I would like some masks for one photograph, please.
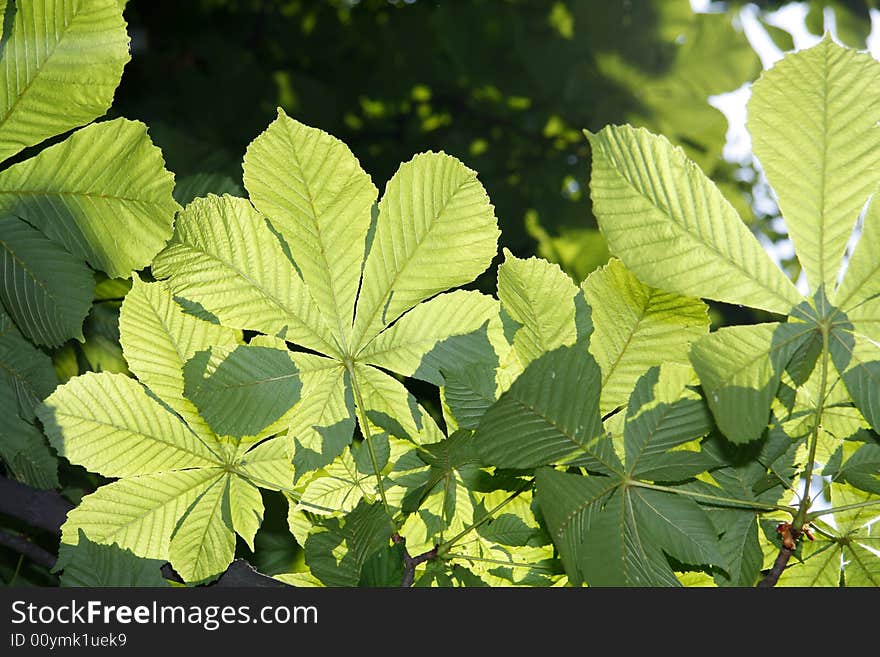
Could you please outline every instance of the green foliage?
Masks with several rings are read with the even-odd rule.
[[[675,574],[663,556],[663,552],[685,564],[713,564],[725,567],[726,563],[720,552],[717,534],[706,512],[692,499],[652,488],[645,480],[674,481],[684,480],[705,470],[710,463],[697,451],[669,451],[704,435],[712,428],[704,403],[688,386],[691,376],[686,367],[672,365],[665,368],[652,368],[639,379],[627,406],[622,439],[625,455],[622,462],[602,463],[608,476],[568,474],[549,469],[539,470],[537,478],[537,499],[572,583],[584,581],[595,586],[625,586],[678,585]],[[602,436],[606,454],[611,450],[611,436]],[[548,394],[558,394],[560,390],[553,381],[548,387]]]
[[[84,369],[125,371],[115,330],[116,314],[113,302],[105,303],[96,287],[95,269],[112,277],[129,277],[133,269],[146,267],[170,235],[176,204],[172,197],[173,177],[165,168],[161,153],[152,143],[143,124],[120,118],[86,126],[107,111],[129,56],[129,41],[119,2],[115,0],[37,0],[2,4],[5,32],[0,66],[0,159],[0,257],[2,261],[3,353],[2,367],[9,382],[0,393],[8,411],[0,439],[0,455],[11,475],[37,486],[52,487],[58,484],[57,463],[34,421],[34,406],[51,392],[58,380],[47,363],[46,349],[61,347],[55,354],[68,364],[61,369],[75,374]],[[22,385],[31,390],[30,402],[13,409],[7,401]],[[38,152],[30,148],[54,138],[52,143]],[[71,339],[84,344],[74,349]],[[83,366],[75,361],[80,353]]]
[[[130,367],[141,382],[120,374],[90,373],[74,378],[54,391],[44,402],[38,414],[53,445],[61,455],[107,477],[121,478],[86,496],[64,524],[62,542],[76,545],[80,529],[91,542],[113,543],[141,557],[168,560],[185,581],[200,582],[217,576],[228,566],[234,555],[236,533],[251,545],[264,509],[257,487],[284,488],[293,475],[283,442],[262,439],[269,434],[255,435],[248,440],[232,441],[213,432],[184,393],[184,365],[189,357],[226,340],[235,341],[236,333],[184,313],[162,284],[136,281],[122,308],[122,346]]]
[[[240,155],[256,133],[273,120],[276,106],[305,124],[320,127],[348,144],[375,181],[390,179],[404,154],[443,149],[476,169],[496,205],[504,245],[519,257],[531,255],[538,241],[539,255],[560,264],[579,281],[609,256],[590,216],[588,176],[589,150],[578,128],[598,129],[610,121],[627,121],[667,135],[716,177],[725,180],[732,197],[743,200],[750,186],[733,181],[734,168],[721,158],[727,126],[723,114],[706,102],[708,96],[734,90],[758,74],[761,65],[741,29],[734,27],[735,12],[695,14],[687,0],[638,0],[629,4],[602,0],[561,0],[550,2],[475,0],[451,3],[370,1],[317,3],[306,0],[255,3],[236,0],[216,0],[163,6],[148,0],[130,0],[125,16],[145,37],[119,92],[117,106],[123,113],[145,117],[174,170],[183,177],[213,171],[241,181]],[[527,227],[528,217],[536,217],[545,232],[542,237]],[[203,191],[220,194],[230,189],[219,187]]]
[[[858,316],[870,321],[870,302],[846,282],[839,287],[844,303],[834,308],[839,295],[834,285],[846,241],[877,179],[876,153],[866,145],[864,158],[852,160],[851,142],[871,144],[876,137],[875,120],[834,122],[814,120],[837,112],[853,85],[877,88],[880,65],[866,55],[854,55],[826,39],[816,47],[789,57],[756,82],[750,106],[751,126],[757,126],[756,155],[768,160],[770,182],[777,181],[782,206],[794,237],[797,251],[816,295],[805,301],[762,251],[733,210],[680,150],[673,148],[662,138],[628,128],[608,128],[590,138],[596,151],[592,187],[597,212],[612,249],[645,280],[658,287],[732,303],[740,303],[791,316],[790,324],[730,328],[702,338],[692,350],[692,358],[721,429],[734,441],[745,442],[759,438],[784,369],[813,336],[823,336],[823,361],[833,352],[836,366],[861,412],[870,413],[871,403],[862,392],[861,378],[873,376],[873,362],[862,362],[852,348],[863,340],[859,327],[850,324],[845,314],[859,305]],[[819,144],[819,150],[802,160],[816,179],[800,189],[803,175],[781,163],[793,153],[803,154],[804,144]],[[863,255],[853,255],[855,282],[864,282]],[[840,177],[839,157],[844,157],[860,174]],[[844,194],[837,201],[824,198],[823,188]],[[864,224],[869,249],[876,222]],[[781,92],[794,100],[784,105],[777,101]],[[650,160],[636,161],[638,152],[650,153]],[[846,74],[838,74],[844,61]],[[715,275],[705,276],[708,266]],[[817,96],[815,88],[826,90]]]
[[[643,88],[641,115],[688,143],[687,152],[641,127],[611,126],[587,135],[592,151],[592,203],[612,259],[592,273],[560,256],[564,247],[533,218],[532,231],[562,265],[502,249],[495,296],[459,286],[484,287],[501,238],[494,207],[476,172],[448,153],[428,150],[401,164],[380,193],[345,142],[288,116],[284,109],[244,151],[243,184],[217,173],[190,176],[173,199],[160,156],[141,126],[120,118],[85,128],[0,172],[3,284],[0,288],[0,456],[14,475],[45,488],[61,488],[78,502],[64,522],[56,571],[62,585],[119,586],[166,585],[163,573],[188,585],[212,583],[242,554],[281,581],[300,586],[654,586],[754,584],[876,586],[880,580],[873,523],[880,503],[878,234],[875,88],[880,64],[825,40],[813,49],[790,55],[754,85],[749,117],[756,150],[781,203],[811,292],[806,296],[765,254],[729,199],[698,167],[714,165],[697,112],[676,118],[668,99],[694,99],[717,81],[692,56],[726,47],[725,32],[708,16],[694,18],[679,2],[651,4],[664,37],[688,35],[657,70],[640,54],[596,50],[593,63],[609,79]],[[38,50],[32,87],[53,94],[52,71],[116,43],[111,12],[96,0],[64,5],[73,46]],[[750,306],[769,320],[711,330],[703,299]],[[588,27],[577,8],[561,1],[552,5],[545,24],[565,43]],[[8,46],[51,30],[26,30],[16,21],[47,21],[39,3],[17,11],[7,15]],[[62,125],[24,122],[11,111],[9,141],[29,147]],[[550,118],[542,131],[563,143],[580,138],[560,117]],[[65,120],[89,122],[105,86],[98,79],[93,97]],[[821,471],[829,507],[815,505],[811,483]],[[409,92],[413,103],[429,105],[435,91],[420,84]],[[111,54],[93,69],[115,86]],[[382,116],[385,103],[364,99],[363,115]],[[445,120],[428,107],[421,119],[438,131]],[[40,431],[67,462],[61,476]],[[843,256],[857,221],[860,243]],[[586,258],[593,248],[575,238],[575,252]],[[669,75],[692,80],[686,93]],[[133,239],[118,247],[120,229]],[[749,68],[737,53],[733,69]],[[454,15],[429,9],[438,21]]]
[[[115,545],[104,545],[89,541],[80,531],[79,540],[76,547],[62,543],[54,570],[63,572],[60,578],[60,586],[73,587],[165,587],[169,585],[160,572],[162,561],[138,557],[128,550],[121,549]]]

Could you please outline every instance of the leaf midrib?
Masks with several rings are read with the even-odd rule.
[[[335,351],[325,339],[316,332],[314,328],[308,325],[286,306],[284,302],[232,263],[206,250],[193,242],[174,241],[170,246],[178,246],[189,249],[230,270],[263,295],[262,296],[282,311],[286,319],[294,321],[309,332],[311,336],[324,345],[324,356],[333,360],[340,360],[333,355]],[[289,274],[305,287],[305,282],[293,271]],[[308,298],[315,302],[309,293]]]
[[[210,459],[203,454],[181,446],[177,443],[165,439],[145,432],[139,429],[134,430],[130,427],[116,425],[114,423],[93,418],[60,411],[56,409],[55,413],[58,418],[67,418],[117,430],[116,431],[139,435],[152,440],[162,445],[167,445],[175,448],[179,451],[203,459],[211,464],[210,466],[200,465],[191,465],[184,468],[179,468],[179,470],[188,469],[199,469],[207,467],[222,466],[223,462]],[[186,425],[181,423],[186,430],[190,428]],[[215,454],[211,453],[211,456],[216,458]],[[198,441],[198,436],[194,436]],[[200,440],[198,444],[203,444]]]

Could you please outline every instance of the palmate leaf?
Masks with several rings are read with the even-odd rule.
[[[717,532],[705,510],[692,499],[673,492],[654,490],[644,482],[654,479],[682,480],[692,477],[710,467],[711,460],[703,458],[673,460],[680,455],[697,453],[674,451],[676,447],[705,435],[711,428],[708,411],[698,394],[689,388],[694,384],[693,373],[684,366],[672,364],[652,368],[640,378],[629,401],[623,433],[625,459],[622,467],[603,475],[582,476],[545,468],[537,470],[536,498],[570,580],[577,585],[585,581],[592,586],[678,586],[679,582],[664,554],[686,564],[713,564],[725,567],[727,563],[719,548]]]
[[[792,315],[796,323],[727,328],[696,342],[690,354],[720,428],[734,442],[749,442],[761,436],[783,370],[788,370],[796,387],[804,384],[822,349],[821,333],[830,334],[830,353],[854,404],[876,427],[879,402],[873,391],[880,372],[880,351],[876,347],[880,323],[880,305],[874,301],[878,214],[872,203],[865,214],[863,236],[841,285],[835,291],[842,255],[860,210],[880,179],[880,164],[874,146],[880,138],[873,109],[880,66],[867,55],[859,55],[840,47],[827,38],[816,47],[790,55],[756,84],[748,115],[757,154],[765,164],[814,294],[811,300],[797,303],[799,294],[768,258],[758,255],[760,248],[732,210],[718,200],[718,193],[684,157],[660,138],[626,127],[610,127],[591,138],[594,150],[593,195],[599,222],[611,245],[642,279],[658,287]],[[712,276],[700,274],[711,260],[715,269]],[[750,283],[738,278],[741,273],[752,279]],[[856,176],[844,164],[859,170]],[[731,261],[740,273],[730,270]]]
[[[868,54],[837,46],[828,34],[817,46],[782,60],[755,83],[749,103],[748,124],[754,150],[775,192],[798,255],[812,289],[834,289],[846,244],[865,201],[876,188],[880,170],[880,130],[876,127],[880,116],[880,64]]]
[[[589,348],[602,371],[602,387],[600,407],[603,414],[625,404],[638,378],[651,367],[662,362],[687,364],[690,344],[708,332],[707,307],[700,300],[662,291],[643,284],[616,257],[605,266],[593,272],[580,286],[589,305],[594,329]]]
[[[208,581],[226,569],[233,556],[236,532],[251,545],[264,512],[258,486],[277,490],[292,485],[293,473],[284,437],[259,442],[262,436],[234,443],[212,432],[190,401],[184,397],[183,366],[189,356],[210,346],[210,342],[235,346],[238,333],[183,313],[162,283],[143,283],[137,277],[121,311],[122,348],[140,382],[120,374],[92,373],[76,377],[54,390],[37,412],[58,453],[96,473],[121,478],[90,494],[71,512],[63,528],[62,543],[76,545],[80,529],[91,542],[116,545],[144,558],[170,560],[176,571],[188,582]],[[275,352],[290,361],[287,350]]]
[[[87,123],[103,114],[110,105],[124,66],[130,58],[128,37],[118,2],[113,0],[33,0],[28,2],[16,2],[14,19],[0,63],[0,160],[4,160],[26,147],[37,144],[47,138]]]
[[[419,303],[453,286],[469,281],[489,265],[499,236],[493,211],[475,173],[447,154],[425,153],[404,164],[388,184],[368,240],[375,189],[347,147],[327,134],[294,121],[280,111],[278,119],[252,143],[245,159],[245,185],[257,210],[245,200],[228,197],[195,199],[180,216],[173,239],[153,264],[153,272],[181,298],[210,312],[223,325],[262,332],[317,352],[314,371],[302,371],[298,354],[292,359],[300,369],[303,402],[275,422],[287,422],[297,477],[331,463],[351,441],[356,421],[364,434],[383,434],[421,442],[436,442],[444,436],[434,421],[399,381],[377,368],[443,385],[443,371],[464,358],[497,366],[497,350],[507,348],[495,300],[475,292],[453,292]],[[255,386],[243,387],[241,403],[251,409],[260,406]],[[277,371],[252,371],[253,380],[276,378]],[[196,406],[222,405],[204,395]],[[224,427],[240,437],[245,426]]]

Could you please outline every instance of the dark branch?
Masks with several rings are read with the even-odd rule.
[[[55,491],[37,489],[22,483],[0,476],[0,513],[14,517],[34,527],[59,535],[61,526],[65,522],[68,512],[75,506]]]
[[[405,546],[405,538],[395,532],[392,536],[392,540],[395,544],[399,544],[403,545],[403,553],[404,575],[401,582],[401,588],[408,588],[412,586],[414,582],[416,567],[422,563],[432,560],[437,557],[438,551],[438,546],[434,546],[434,548],[416,556],[411,556],[408,552]]]
[[[775,586],[783,572],[794,550],[782,546],[773,566],[764,579],[757,584],[757,588],[771,588]]]
[[[32,542],[24,536],[10,533],[0,529],[0,544],[13,550],[27,557],[35,563],[44,567],[50,569],[55,565],[56,557],[51,553],[40,546]]]

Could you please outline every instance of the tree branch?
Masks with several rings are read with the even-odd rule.
[[[393,543],[403,545],[403,551],[404,575],[401,581],[401,588],[409,588],[414,584],[415,571],[416,567],[422,563],[435,559],[438,554],[438,546],[435,545],[432,549],[413,557],[408,552],[405,545],[406,539],[395,532],[392,536]]]
[[[75,506],[55,491],[41,490],[13,480],[0,476],[0,513],[14,517],[32,526],[60,536],[61,532],[61,526],[65,521],[68,513]]]
[[[4,530],[0,530],[0,545],[7,547],[27,557],[33,562],[50,570],[55,564],[57,558],[51,553],[40,546],[30,541],[27,537],[20,535],[11,533]]]
[[[771,588],[775,586],[783,572],[794,550],[782,546],[771,569],[765,577],[757,585],[758,588]]]

